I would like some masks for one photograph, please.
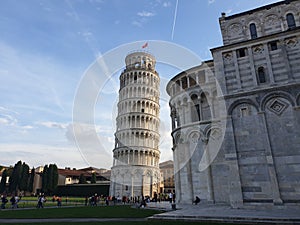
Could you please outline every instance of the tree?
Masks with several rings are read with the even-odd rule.
[[[51,193],[56,189],[58,182],[58,169],[56,165],[55,164],[51,164],[49,165],[48,176],[48,188],[47,188],[49,193]]]
[[[57,188],[59,175],[58,174],[58,169],[56,164],[53,164],[53,170],[52,185],[54,191],[56,188]]]
[[[48,169],[49,171],[48,165],[45,165],[43,169],[42,178],[42,190],[43,192],[47,192],[48,190],[48,171],[49,173]]]
[[[5,192],[6,186],[7,174],[7,170],[5,170],[2,172],[2,176],[0,184],[0,193],[1,193]]]
[[[22,191],[27,191],[28,189],[29,173],[29,166],[23,162],[22,166],[20,179],[19,186],[19,190]]]
[[[96,173],[94,172],[92,173],[91,182],[93,184],[95,184],[97,179],[96,177]]]
[[[11,175],[9,179],[9,191],[12,193],[17,191],[19,186],[21,174],[22,172],[22,162],[20,161],[18,161],[13,168],[12,174]]]
[[[33,187],[35,175],[35,169],[34,166],[31,170],[31,172],[29,178],[28,186],[27,190],[30,192],[33,192]]]
[[[80,174],[79,180],[79,184],[86,184],[86,179],[84,175],[85,174]]]
[[[58,183],[58,169],[56,165],[54,164],[49,164],[49,166],[47,165],[44,166],[42,177],[42,191],[51,195],[56,188]]]

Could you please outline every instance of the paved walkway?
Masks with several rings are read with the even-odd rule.
[[[219,205],[219,206],[203,204],[198,205],[175,205],[179,210],[171,210],[165,213],[155,215],[150,219],[161,220],[170,220],[197,221],[220,222],[232,222],[256,224],[300,224],[300,209],[295,207],[285,207],[279,206],[271,208],[263,208],[258,206],[247,209],[233,209],[229,206]],[[171,208],[171,205],[168,207]]]

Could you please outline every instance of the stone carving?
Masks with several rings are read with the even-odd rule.
[[[191,142],[191,143],[196,144],[197,144],[199,139],[199,135],[200,134],[194,133],[190,136],[191,140],[190,138]]]
[[[254,46],[252,49],[254,55],[262,54],[264,51],[264,49],[262,45],[257,45],[259,46]]]
[[[235,24],[230,25],[228,31],[229,29],[229,36],[234,37],[236,37],[240,35],[241,33],[242,35],[242,25],[237,23],[233,23]]]
[[[209,138],[212,138],[214,140],[219,140],[220,139],[222,135],[221,136],[221,131],[217,129],[212,129],[210,134]]]
[[[223,60],[225,64],[228,64],[232,62],[232,59],[233,57],[231,52],[229,52],[224,54],[223,55]]]
[[[277,24],[278,24],[279,21],[277,16],[272,14],[272,15],[267,16],[265,19],[265,24],[268,26],[273,26]]]
[[[279,99],[275,99],[269,106],[268,109],[272,112],[278,115],[278,116],[281,115],[288,106],[288,104]]]
[[[298,43],[298,42],[297,38],[289,38],[291,39],[287,39],[286,38],[285,43],[288,48],[294,48]]]

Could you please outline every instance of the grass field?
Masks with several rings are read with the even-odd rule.
[[[112,206],[104,207],[106,206],[100,207],[85,207],[79,206],[81,207],[61,208],[49,208],[37,209],[15,210],[4,210],[0,212],[0,218],[60,218],[143,218],[148,217],[154,214],[161,213],[162,211],[131,208],[130,206]]]
[[[62,205],[65,206],[81,206],[85,204],[85,198],[81,197],[68,197],[66,202],[66,197],[63,197],[62,200]],[[18,205],[19,208],[32,208],[36,207],[38,198],[36,197],[22,197]],[[54,201],[53,203],[52,198],[53,197],[47,197],[47,200],[45,204],[44,202],[45,207],[52,206],[56,206],[58,202]],[[105,201],[104,200],[100,200],[99,203],[99,205],[104,205],[105,203]],[[6,204],[6,208],[10,208],[12,204],[8,203]]]
[[[146,218],[156,214],[163,212],[158,210],[144,209],[134,208],[128,205],[117,205],[115,206],[99,206],[95,207],[87,206],[67,207],[57,208],[48,208],[38,209],[34,208],[30,209],[4,210],[0,210],[0,219],[21,219],[36,219],[47,218],[49,219],[60,218],[80,218]],[[57,222],[31,223],[29,224],[48,225],[69,225],[73,224],[80,225],[117,225],[122,224],[129,225],[181,225],[185,224],[192,225],[219,225],[222,223],[212,223],[194,222],[172,221],[154,221],[150,220],[144,221],[127,221],[124,219],[124,221],[120,221],[114,222],[113,221],[105,222]],[[12,224],[17,225],[26,223],[8,223],[2,222],[1,225]],[[231,224],[226,223],[227,225]]]
[[[129,221],[125,222],[121,221],[123,222],[92,222],[80,223],[82,222],[76,223],[69,223],[65,222],[57,223],[59,222],[51,223],[35,223],[33,224],[40,225],[85,225],[186,225],[184,224],[191,225],[222,225],[218,223],[210,223],[196,222],[192,222],[172,221]],[[19,223],[21,224],[13,224],[16,225],[24,225],[24,223]],[[7,224],[0,224],[3,225],[11,225],[11,223]],[[234,224],[230,224],[226,223],[226,225],[232,225]],[[243,224],[238,224],[241,225]]]

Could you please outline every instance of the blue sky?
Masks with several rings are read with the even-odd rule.
[[[55,162],[60,167],[74,167],[79,168],[87,166],[110,168],[112,163],[112,151],[114,144],[115,121],[118,87],[118,73],[111,74],[111,79],[99,90],[97,103],[95,105],[95,116],[93,124],[74,124],[72,117],[74,99],[82,80],[96,60],[107,52],[120,46],[139,41],[143,43],[152,40],[171,42],[193,51],[201,60],[211,59],[209,48],[223,45],[218,20],[222,11],[230,15],[271,3],[276,2],[271,0],[178,0],[176,12],[176,0],[32,0],[25,1],[15,0],[2,0],[0,10],[0,153],[0,165],[14,165],[19,159],[34,167]],[[172,159],[168,98],[165,93],[165,85],[169,79],[178,73],[178,69],[158,63],[157,68],[162,80],[161,85],[161,118],[162,122],[161,161]],[[89,151],[80,148],[74,138],[74,130],[79,132],[83,138],[88,138],[89,132],[95,128],[99,142],[102,146],[98,151],[96,146]]]

